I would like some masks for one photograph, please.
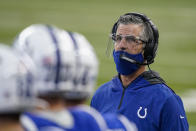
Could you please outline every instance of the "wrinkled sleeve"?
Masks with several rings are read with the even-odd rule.
[[[189,127],[187,119],[184,108],[183,104],[180,98],[181,97],[175,96],[170,96],[166,101],[162,109],[161,115],[161,119],[160,124],[161,124],[160,129],[161,127],[160,131],[188,131],[189,129]]]

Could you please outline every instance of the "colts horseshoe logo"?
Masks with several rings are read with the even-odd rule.
[[[147,108],[144,108],[144,115],[141,115],[140,113],[142,109],[141,105],[137,112],[138,117],[142,119],[146,118],[147,114]],[[143,113],[142,112],[142,114],[143,114]]]

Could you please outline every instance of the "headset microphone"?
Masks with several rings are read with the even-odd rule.
[[[120,60],[121,59],[125,60],[134,64],[141,65],[149,65],[149,63],[144,63],[138,62],[133,59],[129,58],[123,54],[121,54],[120,56]]]

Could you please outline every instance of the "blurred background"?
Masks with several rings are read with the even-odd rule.
[[[185,106],[190,127],[190,131],[196,130],[196,54],[196,0],[166,0],[162,1],[158,0],[83,0],[0,0],[0,42],[11,45],[14,39],[19,32],[26,27],[32,24],[39,23],[51,24],[69,31],[75,31],[84,34],[94,47],[100,62],[100,66],[97,87],[111,79],[116,73],[115,67],[112,57],[107,57],[105,53],[108,41],[109,34],[114,23],[118,18],[121,15],[128,12],[138,12],[143,13],[150,17],[158,28],[160,35],[158,51],[154,64],[151,65],[151,69],[158,71],[172,89],[182,97]]]

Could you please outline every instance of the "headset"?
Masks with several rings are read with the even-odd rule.
[[[154,61],[154,59],[156,55],[158,45],[159,33],[157,28],[151,20],[146,15],[138,13],[128,13],[124,14],[124,16],[128,15],[132,15],[138,17],[142,19],[144,23],[148,23],[150,26],[153,32],[153,39],[149,39],[146,43],[144,50],[144,60],[145,58],[146,62],[142,63],[136,61],[132,59],[128,58],[124,56],[121,56],[121,58],[133,63],[140,65],[148,65],[153,63]],[[112,38],[114,41],[114,37],[116,33],[118,26],[118,22],[120,21],[117,21],[113,26],[111,32]]]

